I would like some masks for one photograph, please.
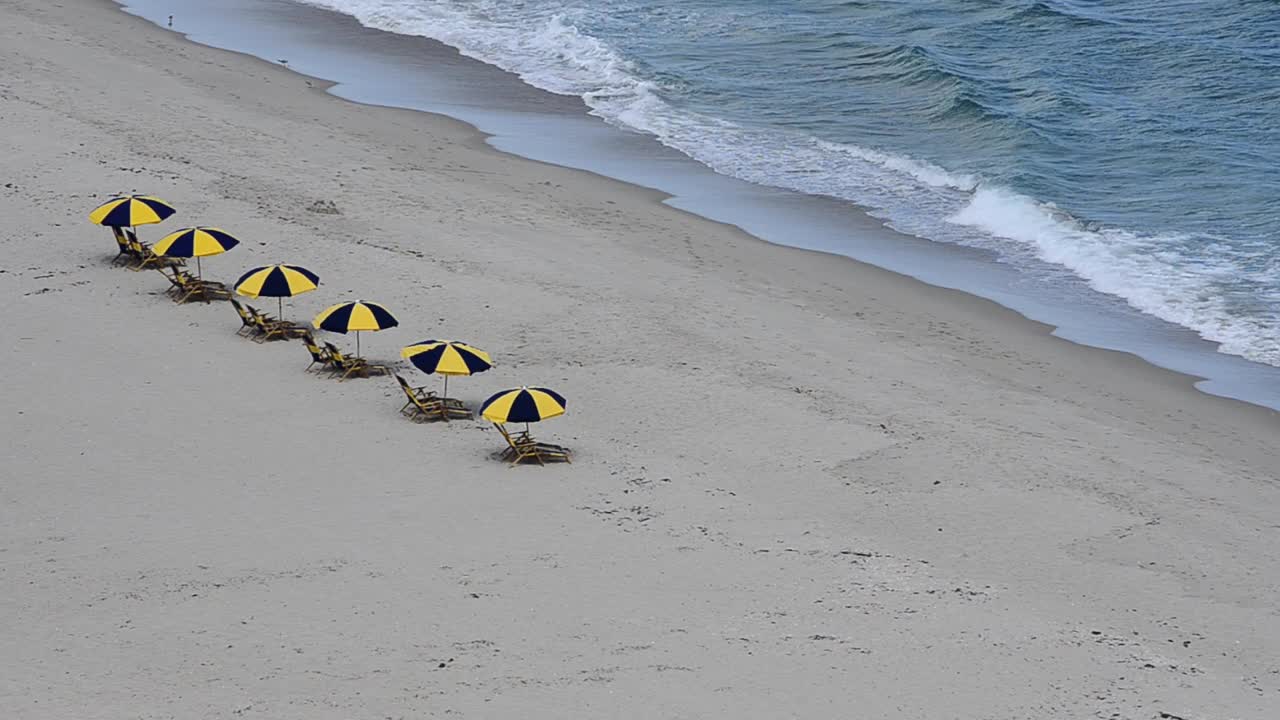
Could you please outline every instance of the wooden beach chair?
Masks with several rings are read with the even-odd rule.
[[[270,324],[276,321],[271,316],[258,310],[252,306],[245,303],[243,306],[245,311],[242,320],[247,319],[250,326],[250,331],[246,335],[252,337],[261,332],[263,324]]]
[[[307,332],[305,327],[296,324],[289,321],[269,319],[261,315],[253,315],[257,332],[252,338],[255,342],[262,343],[270,340],[299,338]]]
[[[368,363],[365,359],[356,357],[346,357],[336,346],[326,342],[325,347],[328,351],[335,374],[341,371],[340,382],[353,376],[363,378],[375,373],[385,375],[391,374],[391,370],[387,366]]]
[[[114,237],[118,245],[118,254],[112,259],[111,264],[116,265],[131,263],[136,259],[135,253],[123,228],[112,226],[111,229]]]
[[[179,267],[171,267],[172,274],[165,273],[163,268],[158,268],[165,277],[170,281],[171,287],[166,292],[179,304],[185,303],[194,299],[208,303],[212,300],[226,300],[231,299],[231,294],[224,284],[214,281],[207,281],[197,278]]]
[[[230,300],[231,294],[224,284],[214,281],[207,281],[199,279],[180,269],[175,267],[176,277],[182,291],[176,301],[181,304],[194,300],[208,303],[214,300]]]
[[[399,412],[413,420],[424,420],[432,416],[440,416],[440,401],[435,392],[426,388],[425,386],[413,387],[400,375],[394,374],[395,379],[407,398],[406,402]]]
[[[331,370],[332,366],[332,359],[327,349],[320,346],[309,332],[301,336],[303,343],[311,357],[311,362],[304,371],[311,372],[314,366],[320,365],[319,371]]]
[[[247,306],[256,331],[252,338],[255,342],[262,343],[274,339],[285,339],[300,338],[309,333],[306,328],[289,321],[274,319],[269,316],[258,311],[251,306]]]
[[[172,274],[165,272],[163,268],[155,268],[170,282],[170,287],[164,291],[171,298],[176,300],[185,289],[184,283],[185,279],[179,275],[180,271],[177,270]]]
[[[397,374],[393,374],[408,399],[400,411],[415,420],[432,420],[469,419],[473,416],[470,410],[461,401],[451,398],[439,398],[433,390],[428,390],[425,386],[414,387]]]
[[[328,359],[327,367],[323,368],[321,372],[327,372],[331,375],[341,372],[345,369],[338,358],[345,358],[337,347],[331,343],[326,342],[322,345],[325,354]]]
[[[236,311],[242,323],[236,334],[242,337],[249,337],[257,332],[257,326],[253,315],[246,308],[233,298],[229,298],[230,302]]]
[[[139,241],[133,233],[126,231],[127,237],[127,241],[131,262],[128,266],[130,270],[138,271],[144,268],[148,263],[149,259],[157,257],[150,250],[149,246]]]
[[[562,446],[537,442],[526,432],[518,433],[515,437],[508,433],[503,424],[495,423],[496,427],[509,446],[501,453],[502,459],[508,459],[513,466],[530,459],[535,460],[540,464],[545,465],[547,461],[556,462],[561,461],[571,463],[571,450]]]

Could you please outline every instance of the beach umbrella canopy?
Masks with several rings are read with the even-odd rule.
[[[135,227],[139,225],[160,223],[175,213],[175,209],[160,199],[150,196],[135,195],[114,198],[101,205],[90,213],[89,218],[91,222],[104,226],[121,227]]]
[[[187,258],[196,258],[220,254],[237,246],[241,242],[222,229],[211,227],[194,227],[180,230],[166,236],[155,244],[153,251],[158,255]]]
[[[318,329],[345,334],[349,332],[355,332],[357,337],[357,356],[359,356],[360,331],[378,331],[398,326],[398,322],[392,314],[380,304],[362,301],[352,301],[331,306],[316,316],[313,321],[313,326]]]
[[[315,290],[319,283],[318,275],[302,267],[291,265],[279,264],[252,269],[243,274],[234,285],[236,293],[249,297],[278,297],[278,311],[282,316],[282,298],[290,297]]]
[[[564,414],[566,410],[566,401],[561,395],[547,388],[523,387],[502,391],[492,396],[482,404],[480,411],[482,417],[495,423],[504,424],[508,422],[535,422]]]
[[[402,357],[409,360],[417,368],[428,374],[457,375],[469,375],[485,371],[492,367],[492,361],[489,355],[484,351],[461,342],[434,340],[425,340],[402,349]]]
[[[401,355],[420,370],[428,374],[440,374],[444,376],[444,396],[447,396],[448,375],[470,375],[486,371],[492,367],[492,361],[489,355],[484,351],[461,342],[434,340],[425,340],[402,349]]]
[[[211,227],[194,227],[180,230],[166,236],[156,243],[152,250],[156,255],[174,257],[197,259],[198,275],[201,275],[199,260],[203,257],[220,254],[237,246],[241,242],[222,229]]]

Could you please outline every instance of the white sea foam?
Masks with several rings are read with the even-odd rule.
[[[1280,329],[1267,315],[1254,313],[1233,296],[1232,289],[1251,284],[1265,287],[1270,271],[1244,272],[1235,257],[1207,255],[1196,265],[1188,265],[1186,255],[1173,250],[1186,244],[1188,238],[1171,235],[1142,235],[1118,229],[1088,227],[1054,207],[1000,187],[979,187],[966,204],[948,219],[955,224],[980,229],[990,236],[1015,242],[1033,250],[1040,259],[1069,269],[1096,290],[1125,299],[1132,307],[1170,322],[1196,330],[1202,337],[1220,343],[1224,352],[1271,364],[1280,364],[1280,348],[1274,339]]]
[[[974,175],[954,173],[923,160],[777,130],[750,127],[678,108],[665,100],[663,89],[608,43],[580,31],[573,19],[574,3],[551,4],[495,0],[301,0],[309,4],[351,15],[368,27],[436,39],[459,49],[463,54],[514,73],[529,84],[554,93],[582,97],[592,113],[617,126],[643,132],[724,174],[759,184],[842,198],[858,203],[899,230],[933,240],[987,248],[1008,261],[1027,256],[1069,270],[1097,290],[1123,299],[1136,309],[1189,328],[1222,345],[1222,351],[1280,366],[1280,325],[1266,312],[1252,312],[1231,292],[1242,280],[1239,265],[1231,257],[1200,259],[1194,264],[1176,250],[1184,239],[1172,236],[1148,236],[1117,229],[1088,227],[1050,205],[987,183]],[[1280,268],[1261,268],[1255,279],[1259,288],[1268,288],[1267,276]]]

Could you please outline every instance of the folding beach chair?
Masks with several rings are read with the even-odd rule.
[[[273,319],[250,306],[248,307],[252,321],[257,332],[252,338],[256,342],[260,343],[275,339],[283,339],[300,338],[308,334],[307,328],[288,321]]]
[[[400,375],[394,374],[395,379],[407,398],[406,402],[399,411],[413,420],[424,419],[428,416],[440,414],[440,401],[433,390],[428,390],[425,386],[413,387]]]
[[[223,283],[212,281],[207,281],[197,278],[179,267],[171,267],[172,274],[165,273],[163,268],[157,268],[170,281],[171,287],[166,291],[179,305],[195,299],[208,303],[212,300],[224,300],[232,298],[230,292]]]
[[[365,359],[356,357],[347,357],[335,346],[327,342],[324,347],[328,350],[335,373],[341,372],[340,381],[344,380],[352,376],[359,377],[367,377],[374,372],[378,374],[387,375],[391,374],[391,369],[383,365],[370,364]]]
[[[304,369],[310,373],[315,365],[320,365],[320,371],[332,370],[332,359],[327,349],[320,347],[312,335],[308,332],[301,336],[303,343],[311,357],[311,363]]]
[[[125,232],[124,228],[112,226],[111,229],[114,237],[118,245],[118,255],[110,261],[114,265],[133,262],[136,258],[134,251]]]
[[[244,337],[248,337],[257,332],[257,325],[255,322],[254,315],[247,311],[246,308],[233,298],[229,298],[230,302],[236,311],[241,321],[242,325],[237,331],[237,335]]]
[[[531,458],[544,466],[547,461],[562,461],[571,463],[571,451],[567,448],[553,444],[536,442],[526,433],[520,433],[514,437],[506,431],[504,425],[495,422],[495,426],[508,444],[508,448],[502,452],[502,458],[510,460],[513,466]]]

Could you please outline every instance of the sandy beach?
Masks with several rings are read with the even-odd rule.
[[[1280,714],[1280,491],[1276,412],[1195,392],[1191,380],[1125,355],[1072,345],[997,305],[833,256],[781,248],[666,206],[652,191],[495,152],[474,129],[440,116],[353,104],[325,94],[323,83],[272,64],[190,43],[98,0],[0,1],[2,289],[9,302],[0,494],[0,620],[8,631],[0,658],[0,699],[11,718],[1046,718],[1273,718]],[[291,261],[320,273],[321,290],[291,301],[285,313],[301,320],[342,299],[378,300],[398,315],[400,327],[361,340],[372,361],[398,362],[399,347],[428,337],[465,340],[494,354],[492,372],[450,382],[450,393],[473,405],[506,386],[548,385],[569,398],[568,414],[534,427],[537,437],[575,449],[573,465],[510,468],[492,457],[503,441],[486,423],[414,424],[399,416],[400,390],[382,377],[341,383],[311,376],[300,343],[247,343],[226,303],[173,305],[160,274],[111,268],[112,237],[85,217],[109,196],[138,191],[168,199],[180,214],[139,232],[148,242],[186,225],[221,225],[245,242],[202,263],[205,276],[229,283],[251,266]],[[403,367],[415,385],[438,380]]]

